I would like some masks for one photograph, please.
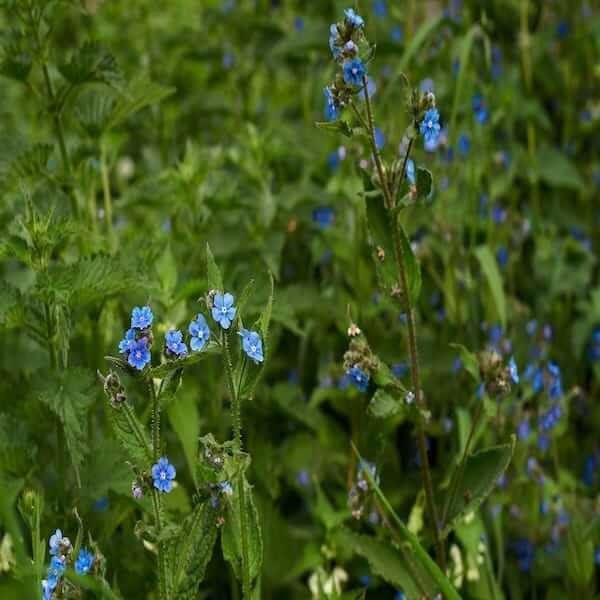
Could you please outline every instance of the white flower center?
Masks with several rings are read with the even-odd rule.
[[[353,68],[352,69],[352,74],[356,75],[358,73],[358,69],[355,67]]]
[[[434,127],[433,126],[433,122],[430,120],[429,119],[427,126],[430,128]]]
[[[136,358],[141,359],[141,355],[142,356],[140,351],[137,351],[136,354]]]
[[[166,479],[166,473],[163,471],[160,476],[161,481]]]
[[[221,309],[222,314],[226,314],[227,313],[227,309],[224,305]]]
[[[251,347],[250,348],[252,353],[255,353],[257,349],[256,345],[251,345]]]

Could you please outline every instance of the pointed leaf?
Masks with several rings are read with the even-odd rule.
[[[422,280],[420,264],[414,253],[410,243],[402,226],[398,225],[401,242],[403,247],[403,251],[407,280],[408,288],[412,304],[414,307],[418,300],[420,293],[422,284]]]
[[[216,290],[225,291],[222,275],[216,263],[210,247],[207,242],[206,249],[207,273],[207,282],[209,290]]]
[[[386,419],[399,414],[402,408],[401,402],[383,389],[378,389],[375,393],[368,405],[367,410],[369,415],[375,418]]]
[[[149,440],[141,423],[137,417],[132,407],[126,402],[124,405],[118,408],[109,407],[109,418],[113,431],[119,442],[127,454],[132,463],[137,466],[140,470],[146,470],[152,462],[152,454]]]
[[[488,283],[496,310],[497,315],[504,328],[506,325],[506,299],[503,287],[502,277],[498,267],[497,261],[488,246],[479,246],[475,252],[477,258],[480,264],[481,269]]]

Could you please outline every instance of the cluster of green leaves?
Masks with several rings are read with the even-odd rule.
[[[208,286],[219,287],[216,272],[206,268],[205,249],[208,241],[247,322],[257,324],[271,294],[270,271],[278,294],[270,309],[267,369],[243,388],[244,451],[253,458],[249,463],[231,452],[230,394],[217,347],[175,365],[156,364],[146,376],[165,381],[161,437],[177,470],[178,487],[164,498],[165,529],[160,541],[168,550],[170,589],[195,598],[239,593],[242,513],[261,535],[250,538],[250,573],[257,598],[307,598],[312,575],[346,571],[345,598],[391,598],[399,588],[410,598],[437,593],[449,581],[463,598],[594,597],[594,553],[600,541],[597,521],[598,473],[583,482],[581,475],[598,450],[600,364],[589,359],[590,335],[600,323],[597,247],[598,114],[594,97],[600,21],[596,8],[579,1],[562,6],[540,2],[464,2],[459,20],[424,2],[387,3],[387,16],[376,17],[371,1],[357,3],[377,52],[368,69],[378,88],[373,100],[386,141],[382,154],[392,165],[410,116],[402,110],[406,73],[414,86],[430,77],[449,142],[434,154],[415,144],[416,194],[401,182],[398,211],[418,323],[433,484],[441,508],[448,504],[443,538],[463,556],[463,585],[451,560],[447,579],[427,558],[431,549],[414,440],[415,410],[403,401],[410,382],[400,303],[389,293],[397,283],[381,200],[360,163],[369,159],[362,131],[344,127],[346,137],[313,128],[322,118],[322,87],[332,76],[326,64],[328,26],[342,16],[345,3],[252,0],[168,3],[26,0],[2,1],[0,192],[0,597],[37,597],[47,558],[42,550],[53,530],[78,531],[75,507],[106,560],[105,582],[80,583],[91,597],[146,598],[157,592],[152,505],[131,499],[131,464],[147,470],[149,458],[132,437],[131,424],[106,403],[95,375],[115,351],[133,305],[152,304],[158,341],[172,324],[184,329]],[[560,365],[563,375],[563,414],[546,452],[538,449],[536,435],[510,442],[521,420],[529,418],[533,431],[548,400],[525,383],[501,403],[484,397],[484,416],[467,443],[479,405],[477,352],[486,347],[491,324],[501,324],[522,372],[534,349]],[[376,351],[381,370],[366,396],[342,385],[349,313]],[[215,509],[197,492],[215,476],[198,465],[210,431],[238,482],[219,529],[211,527]],[[347,502],[358,464],[351,440],[363,457],[377,464],[380,480],[363,522],[353,520]],[[125,376],[129,401],[142,428],[152,422],[145,381]],[[522,574],[511,544],[527,538],[536,549],[530,572]],[[490,114],[485,125],[474,120],[471,101],[480,91]],[[330,226],[320,226],[312,211],[325,207],[335,215]],[[453,493],[453,473],[465,455],[464,477]],[[455,150],[462,133],[471,139],[466,155]],[[529,336],[525,324],[537,319],[539,333]],[[37,510],[20,510],[34,492]],[[502,487],[494,485],[513,454]],[[547,322],[553,330],[552,340],[540,333]],[[526,468],[532,456],[539,467],[533,475]],[[504,264],[496,256],[502,246],[509,252]],[[507,215],[495,222],[494,209]]]

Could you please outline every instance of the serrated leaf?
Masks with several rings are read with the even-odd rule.
[[[481,269],[488,283],[498,318],[503,326],[506,327],[506,299],[503,287],[502,277],[496,260],[489,247],[481,245],[475,250],[475,254],[480,264]]]
[[[430,171],[421,167],[417,167],[416,172],[416,182],[417,200],[421,200],[429,203],[433,198],[434,187],[433,186],[433,178]]]
[[[476,382],[480,382],[480,377],[479,362],[476,355],[468,350],[464,345],[452,343],[450,346],[457,349],[463,366],[468,373],[473,377]]]
[[[48,162],[53,150],[53,146],[46,144],[36,144],[20,154],[14,159],[3,169],[2,176],[3,184],[12,189],[17,186],[32,185],[49,177]]]
[[[109,407],[108,415],[114,433],[118,441],[127,454],[132,463],[138,467],[142,471],[147,469],[152,462],[152,456],[151,445],[143,426],[137,417],[132,407],[128,403],[118,408]]]
[[[10,328],[21,324],[24,310],[22,297],[20,291],[3,280],[0,284],[0,326]]]
[[[206,568],[211,559],[218,532],[217,519],[217,512],[212,508],[210,500],[196,506],[192,512],[182,523],[181,532],[169,549],[169,554],[173,578],[173,587],[176,599],[197,597],[198,587],[204,577]]]
[[[30,435],[28,429],[23,422],[12,415],[0,413],[0,471],[17,474],[26,472],[34,460],[37,452],[37,445]]]
[[[346,137],[351,138],[353,135],[353,129],[349,127],[347,122],[343,120],[337,120],[339,121],[327,122],[316,122],[315,126],[320,129],[334,133],[343,135]]]
[[[432,598],[438,593],[439,589],[436,584],[427,573],[419,566],[418,562],[407,547],[403,547],[403,552],[396,548],[389,542],[385,542],[372,536],[357,534],[344,528],[334,534],[334,539],[338,545],[350,549],[367,560],[374,574],[381,577],[389,583],[403,591],[407,598],[419,598],[423,597]]]
[[[174,93],[175,89],[157,84],[142,76],[131,81],[125,90],[121,91],[120,95],[114,105],[107,123],[106,129],[111,129],[118,126],[123,122],[131,115],[148,106],[159,102],[166,97]]]
[[[457,486],[454,502],[449,506],[445,525],[442,533],[445,537],[468,513],[475,512],[496,486],[498,480],[507,468],[511,460],[515,444],[515,439],[513,435],[511,443],[488,448],[468,456],[466,462],[463,475]]]
[[[367,408],[367,411],[370,416],[381,419],[386,419],[399,414],[402,407],[401,402],[383,389],[378,389],[373,396]]]
[[[242,552],[241,529],[241,514],[244,510],[247,525],[248,557],[248,570],[252,582],[259,576],[262,564],[263,550],[263,543],[258,512],[254,501],[252,488],[242,473],[233,483],[233,494],[228,502],[225,517],[225,523],[222,528],[221,537],[223,556],[231,565],[238,579],[242,580]],[[244,485],[244,492],[245,506],[241,502],[240,485]]]
[[[95,378],[91,371],[81,368],[73,367],[61,371],[57,370],[46,370],[37,372],[32,388],[33,396],[48,407],[58,418],[62,426],[67,446],[76,474],[79,484],[80,482],[79,470],[88,447],[87,438],[88,431],[87,424],[87,414],[94,401],[96,393]]]
[[[79,85],[87,83],[103,83],[110,84],[119,78],[120,74],[114,56],[99,41],[86,41],[83,46],[75,51],[68,63],[64,63],[58,67],[60,72],[67,81],[74,85]]]
[[[116,100],[115,92],[108,88],[102,88],[100,89],[90,89],[79,95],[74,108],[74,113],[80,126],[88,136],[96,139],[100,137],[107,128],[113,110],[115,106]]]

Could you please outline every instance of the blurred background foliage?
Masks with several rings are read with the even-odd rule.
[[[57,528],[74,529],[74,506],[107,559],[107,581],[126,598],[146,598],[153,587],[153,560],[133,531],[141,509],[130,496],[131,476],[105,422],[107,407],[94,373],[115,350],[133,304],[151,303],[157,317],[156,332],[187,324],[206,288],[205,246],[209,241],[229,289],[239,294],[249,278],[257,280],[249,309],[257,314],[269,294],[268,272],[276,278],[271,361],[254,402],[244,407],[247,445],[252,456],[251,478],[259,500],[264,536],[263,597],[307,598],[310,574],[344,568],[350,588],[366,587],[369,598],[392,598],[397,593],[340,524],[356,531],[382,528],[375,508],[365,523],[353,524],[346,501],[354,467],[349,438],[379,467],[382,487],[401,516],[419,533],[423,504],[412,424],[402,407],[388,415],[367,410],[369,399],[348,387],[341,364],[351,315],[395,374],[409,384],[404,321],[392,302],[378,293],[368,250],[362,189],[370,158],[362,139],[336,137],[313,126],[324,118],[322,91],[333,71],[327,46],[328,25],[338,19],[348,3],[335,1],[208,0],[52,2],[48,8],[49,42],[40,44],[16,22],[22,0],[5,0],[1,20],[3,48],[0,93],[0,356],[0,468],[2,475],[0,527],[11,535],[0,548],[0,597],[18,596],[29,544],[15,541],[26,520],[15,508],[24,489],[44,490],[41,538]],[[428,434],[436,485],[442,487],[453,455],[464,446],[477,394],[453,342],[477,352],[490,343],[531,375],[517,392],[496,406],[478,437],[492,445],[519,434],[511,468],[473,520],[456,529],[451,538],[462,556],[461,595],[466,598],[544,598],[593,597],[598,563],[600,338],[600,284],[598,274],[600,159],[600,13],[594,3],[527,0],[441,2],[362,0],[357,6],[378,49],[369,72],[377,87],[373,100],[387,158],[396,156],[408,118],[405,108],[406,85],[434,90],[444,129],[440,145],[426,151],[420,141],[413,158],[435,174],[433,205],[411,207],[405,221],[424,276],[417,312],[424,388],[432,413]],[[190,372],[169,411],[165,434],[180,486],[166,499],[173,517],[189,509],[199,434],[227,440],[230,424],[219,365],[208,360]],[[561,419],[549,433],[537,426],[550,401],[536,386],[532,374],[551,359],[562,371]],[[215,553],[199,598],[230,598],[230,576],[225,563]],[[64,149],[57,133],[57,119],[64,134]]]

